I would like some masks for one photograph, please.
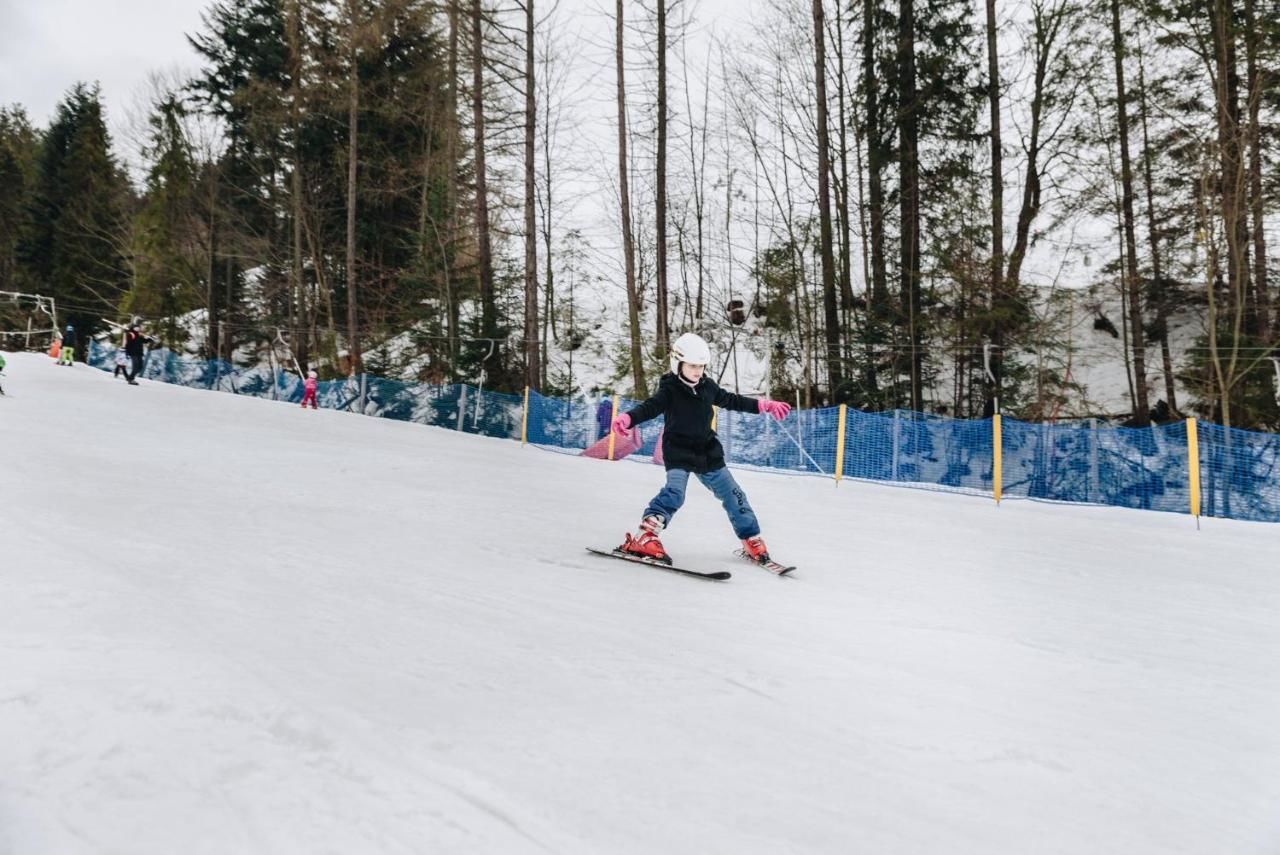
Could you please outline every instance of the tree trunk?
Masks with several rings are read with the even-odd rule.
[[[1009,301],[1004,288],[1002,140],[1001,132],[1000,85],[995,0],[986,0],[986,32],[988,63],[988,94],[990,110],[991,182],[991,232],[990,297],[992,310],[991,331],[992,353],[989,367],[995,380],[990,383],[984,413],[998,414],[1003,375],[1003,350],[1009,318]]]
[[[667,177],[666,173],[668,101],[667,96],[667,29],[666,24],[667,0],[657,0],[657,140],[656,163],[656,307],[656,342],[658,354],[664,357],[669,351],[669,328],[667,253]]]
[[[472,0],[471,16],[472,30],[472,104],[473,116],[476,223],[479,272],[479,287],[481,302],[481,337],[487,339],[487,353],[483,368],[491,384],[498,378],[496,368],[500,355],[496,346],[497,332],[497,315],[492,258],[489,208],[487,195],[486,142],[484,103],[484,75],[483,18],[481,0]]]
[[[1234,4],[1231,0],[1210,0],[1211,31],[1215,65],[1214,84],[1218,141],[1221,166],[1221,207],[1228,250],[1227,264],[1228,288],[1231,301],[1230,310],[1232,317],[1249,311],[1249,272],[1245,256],[1248,243],[1248,225],[1242,200],[1246,190],[1246,180],[1241,157],[1241,141],[1238,95],[1239,85],[1235,47]],[[1234,347],[1239,347],[1238,337],[1233,337]]]
[[[347,320],[349,339],[349,369],[352,374],[361,370],[361,360],[357,308],[356,248],[355,243],[358,148],[359,73],[358,66],[358,44],[359,30],[356,0],[348,0],[348,12],[350,17],[349,50],[350,71],[348,112],[349,133],[347,192],[346,249]]]
[[[221,359],[218,322],[216,281],[218,224],[217,197],[218,179],[210,174],[205,177],[208,186],[206,198],[208,219],[206,289],[207,314],[206,351],[211,359]]]
[[[871,317],[882,320],[888,317],[889,303],[885,248],[883,170],[887,157],[882,139],[879,117],[879,81],[875,65],[875,38],[878,32],[876,16],[877,8],[876,0],[863,0],[863,67],[862,72],[865,103],[865,134],[867,149],[868,216],[870,229],[871,299]]]
[[[848,127],[845,53],[843,35],[844,29],[841,15],[837,13],[836,22],[837,50],[837,96],[839,112],[838,141],[840,184],[837,196],[837,211],[840,230],[840,282],[841,307],[843,311],[842,326],[847,327],[849,322],[848,313],[852,311],[854,303],[852,284],[851,248],[852,234],[850,207],[847,131]]]
[[[1147,223],[1151,257],[1153,295],[1157,317],[1157,327],[1159,331],[1166,400],[1171,414],[1177,415],[1176,388],[1168,330],[1170,296],[1168,292],[1169,285],[1163,275],[1154,203],[1153,158],[1149,140],[1147,98],[1143,57],[1139,51],[1139,105],[1143,144],[1143,166],[1147,214]]]
[[[1027,156],[1023,193],[1015,233],[1014,245],[1009,253],[1004,285],[1007,291],[1014,294],[1019,287],[1021,267],[1029,247],[1030,229],[1041,208],[1041,180],[1039,159],[1041,151],[1045,107],[1050,94],[1046,91],[1049,69],[1054,49],[1065,22],[1069,22],[1069,4],[1061,3],[1048,10],[1038,2],[1033,5],[1034,79],[1030,114],[1030,134],[1025,146]]]
[[[1133,205],[1133,177],[1130,157],[1127,103],[1123,63],[1125,50],[1121,28],[1119,0],[1111,0],[1112,31],[1116,86],[1117,116],[1121,162],[1122,208],[1125,255],[1125,292],[1127,296],[1135,381],[1135,409],[1134,418],[1137,425],[1142,426],[1148,423],[1149,413],[1146,383],[1144,334],[1142,320],[1141,281],[1138,273]]]
[[[458,197],[459,102],[458,95],[460,39],[459,0],[447,0],[449,27],[447,102],[445,121],[445,154],[447,162],[446,199],[446,257],[442,259],[446,330],[446,348],[450,378],[454,381],[458,380],[457,357],[460,324],[460,312],[459,301],[455,292],[456,272],[455,262],[457,237]]]
[[[1267,288],[1267,254],[1264,224],[1264,191],[1262,179],[1262,139],[1260,129],[1260,107],[1270,76],[1260,67],[1258,58],[1260,33],[1255,0],[1245,0],[1246,30],[1246,58],[1249,160],[1249,189],[1253,252],[1253,281],[1256,297],[1256,312],[1255,333],[1265,346],[1271,342],[1270,299]]]
[[[639,298],[635,270],[635,250],[631,224],[627,146],[627,133],[624,51],[624,31],[623,0],[616,0],[616,62],[620,204],[628,310],[634,390],[635,396],[643,398],[648,398],[642,351],[639,312]]]
[[[842,381],[839,317],[837,307],[830,192],[830,153],[827,120],[825,61],[824,0],[812,0],[815,47],[815,84],[816,88],[819,208],[823,298],[828,386],[833,400]]]
[[[923,412],[922,365],[922,320],[920,314],[920,232],[918,137],[918,111],[915,71],[915,31],[914,0],[900,0],[899,26],[897,49],[900,102],[898,113],[900,164],[900,224],[902,312],[909,338],[910,407],[917,412]]]
[[[867,204],[861,179],[858,178],[858,189],[859,235],[861,245],[864,301],[866,301],[865,314],[865,326],[863,332],[863,355],[865,360],[864,375],[864,398],[868,403],[862,405],[874,407],[879,404],[870,404],[878,398],[878,371],[875,359],[874,345],[877,337],[875,329],[876,322],[875,305],[872,294]],[[863,173],[862,143],[855,129],[855,174],[860,177]]]
[[[297,335],[293,331],[304,326],[297,320],[300,314],[304,320],[307,316],[305,287],[303,281],[303,244],[302,151],[300,126],[302,57],[301,52],[301,13],[299,0],[290,0],[288,11],[288,26],[290,91],[290,129],[292,137],[293,159],[291,174],[292,243],[290,296],[288,316],[292,342],[297,343]],[[301,366],[309,368],[310,343],[304,334],[295,352]]]
[[[543,225],[545,292],[544,303],[542,352],[547,354],[551,340],[557,339],[555,299],[555,284],[553,258],[553,243],[552,224],[553,198],[551,93],[550,72],[543,75],[546,88],[544,94],[545,116],[542,130],[543,134],[544,180],[545,184]],[[544,385],[547,379],[549,358],[542,358],[541,367]],[[571,381],[568,391],[571,395],[573,391]]]
[[[534,0],[524,0],[526,16],[525,119],[525,138],[524,142],[525,172],[525,328],[526,363],[525,384],[536,391],[541,384],[539,326],[538,317],[537,242],[535,209],[536,199],[535,169],[536,157],[535,145],[536,109],[534,61]]]

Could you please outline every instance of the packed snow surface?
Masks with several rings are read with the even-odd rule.
[[[0,846],[5,855],[104,853],[842,853],[1280,853],[1280,569],[1274,526],[1124,510],[991,500],[856,482],[739,471],[774,554],[800,567],[785,579],[737,561],[722,510],[697,484],[663,541],[683,565],[735,572],[729,583],[704,582],[584,553],[619,541],[662,480],[657,466],[584,459],[444,430],[151,383],[130,387],[104,373],[21,353],[10,358],[0,414]]]

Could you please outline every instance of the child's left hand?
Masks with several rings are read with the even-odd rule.
[[[784,401],[778,401],[767,399],[758,399],[758,413],[771,415],[776,419],[780,421],[786,418],[791,410],[790,405]]]

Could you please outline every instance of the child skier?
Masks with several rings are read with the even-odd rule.
[[[62,337],[61,348],[57,364],[72,366],[74,365],[74,360],[76,341],[76,335],[74,327],[69,323],[63,332]]]
[[[666,416],[662,450],[666,471],[666,484],[647,506],[635,537],[627,533],[619,551],[672,563],[658,537],[684,502],[689,475],[693,474],[721,501],[738,538],[742,540],[745,555],[761,564],[770,561],[758,522],[746,496],[725,465],[723,449],[711,426],[714,405],[740,412],[770,414],[781,421],[791,411],[788,403],[737,395],[723,390],[703,373],[711,355],[706,341],[688,332],[675,341],[670,359],[671,372],[662,376],[655,395],[613,421],[612,430],[623,436],[633,427],[661,415]]]
[[[318,409],[317,400],[317,389],[318,383],[316,370],[310,370],[304,382],[304,397],[301,404],[302,408],[306,408],[309,402],[313,409]]]
[[[123,348],[116,350],[115,356],[113,377],[124,376],[127,381],[129,377],[128,358]]]

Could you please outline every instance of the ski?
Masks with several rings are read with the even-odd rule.
[[[772,560],[759,561],[749,556],[744,549],[739,548],[735,551],[735,555],[753,564],[764,568],[777,575],[782,576],[787,574],[796,569],[796,566],[788,566]]]
[[[604,550],[588,547],[587,551],[593,554],[617,559],[633,563],[642,564],[657,568],[692,577],[716,581],[723,581],[731,578],[731,573],[724,571],[705,572],[679,567],[646,557],[629,555],[615,550]]]

